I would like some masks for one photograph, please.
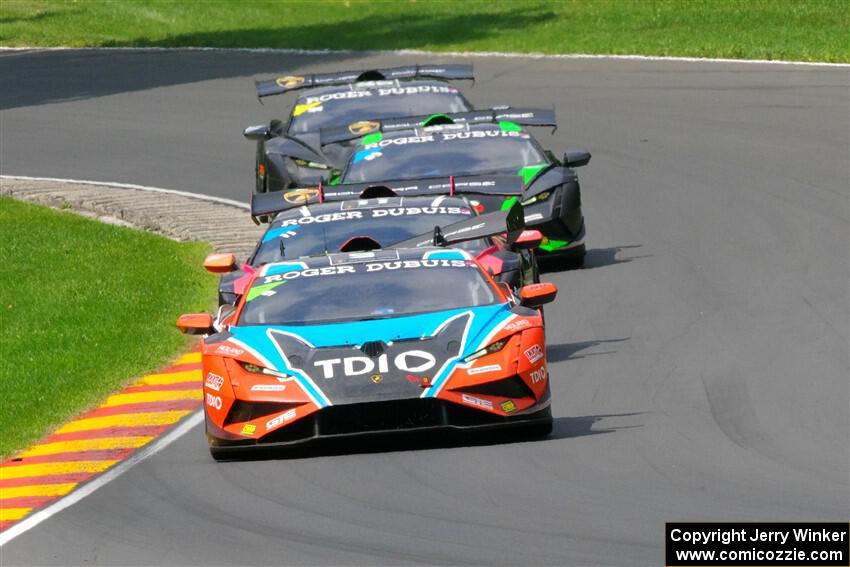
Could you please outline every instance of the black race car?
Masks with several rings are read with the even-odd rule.
[[[487,211],[507,207],[517,201],[522,202],[529,227],[539,229],[545,237],[537,255],[553,256],[566,266],[581,266],[585,255],[585,224],[582,212],[579,182],[574,168],[588,164],[591,155],[584,151],[566,152],[561,160],[541,145],[523,126],[556,126],[554,110],[504,108],[499,109],[377,120],[372,120],[368,133],[361,130],[355,134],[347,127],[335,127],[321,130],[321,142],[328,145],[356,139],[343,170],[330,181],[343,187],[349,184],[389,183],[394,187],[409,179],[458,176],[495,175],[515,175],[525,183],[521,195],[488,194],[476,196],[472,204]]]
[[[454,196],[441,195],[442,187],[415,186],[408,183],[404,196],[391,195],[388,188],[382,186],[382,197],[369,198],[369,190],[374,194],[376,187],[364,187],[356,196],[350,193],[351,186],[345,186],[345,191],[335,192],[333,187],[322,189],[321,202],[317,202],[319,190],[301,189],[257,195],[252,200],[252,214],[259,216],[276,215],[253,252],[239,268],[231,255],[213,254],[204,265],[213,272],[223,273],[219,287],[220,304],[234,304],[255,271],[263,264],[339,252],[351,252],[403,246],[413,248],[447,244],[468,251],[500,282],[504,282],[514,289],[539,281],[536,259],[531,250],[543,240],[538,231],[526,231],[510,243],[503,234],[507,215],[513,214],[511,225],[515,231],[524,226],[522,207],[479,216],[467,196],[463,194],[464,182],[460,180],[461,190]],[[517,178],[478,180],[478,182],[500,183],[503,191],[519,194],[522,185]]]
[[[473,107],[448,80],[474,80],[472,65],[429,65],[305,75],[289,75],[256,82],[257,93],[260,98],[306,89],[295,101],[287,121],[274,120],[268,125],[251,126],[244,131],[244,137],[257,142],[255,175],[257,192],[273,191],[327,181],[331,169],[339,167],[346,154],[346,142],[322,146],[318,145],[320,128],[345,124],[351,134],[370,129],[371,119],[410,114],[469,111]]]

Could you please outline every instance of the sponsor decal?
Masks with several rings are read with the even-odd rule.
[[[383,154],[381,150],[377,148],[372,148],[359,151],[354,155],[353,163],[357,163],[364,160],[368,161],[372,161],[372,160],[382,156]]]
[[[293,419],[296,415],[296,410],[293,408],[278,416],[266,422],[265,426],[267,430],[271,429],[280,425],[287,421]]]
[[[206,402],[207,406],[215,408],[216,410],[220,410],[222,407],[222,402],[221,397],[208,393],[206,395]]]
[[[255,433],[256,429],[256,425],[252,424],[246,424],[242,427],[241,434],[244,435],[251,435]]]
[[[307,278],[312,277],[338,275],[347,273],[372,272],[385,270],[433,268],[439,267],[446,268],[476,268],[475,262],[468,260],[440,259],[438,260],[411,260],[369,263],[353,265],[340,265],[292,271],[266,276],[256,281],[249,295],[249,302],[252,297],[253,290],[269,284],[291,280],[303,277]],[[257,292],[254,296],[266,293],[265,289]]]
[[[449,132],[441,134],[443,141],[459,140],[477,138],[497,138],[501,137],[524,138],[528,138],[527,134],[523,136],[523,132],[495,130],[479,130],[481,131],[455,132]]]
[[[493,409],[493,405],[491,401],[483,399],[466,394],[462,394],[462,401],[467,404],[491,410]]]
[[[216,351],[216,354],[225,355],[236,357],[242,355],[245,351],[239,348],[233,347],[225,343],[220,345],[219,346]]]
[[[376,131],[380,128],[380,123],[376,121],[367,121],[360,121],[349,124],[348,129],[351,134],[361,136]]]
[[[517,408],[516,404],[511,400],[506,400],[500,404],[501,409],[506,413],[510,413],[516,410]]]
[[[493,372],[502,371],[502,367],[496,363],[491,365],[483,366],[484,367],[471,368],[467,369],[467,373],[471,375],[485,373]]]
[[[347,100],[364,98],[373,96],[373,92],[366,90],[350,90],[346,91],[325,94],[318,96],[309,96],[304,98],[304,103],[308,104],[313,103],[317,103],[321,104],[333,100]]]
[[[423,143],[434,142],[435,140],[433,135],[428,135],[424,136],[412,136],[395,138],[383,139],[377,142],[364,145],[364,151],[374,150],[375,149],[384,148],[388,146],[399,145],[418,144]]]
[[[357,89],[325,94],[318,96],[309,96],[304,99],[305,103],[318,102],[322,103],[334,100],[344,100],[357,99],[375,96],[379,97],[390,96],[425,94],[456,94],[459,90],[453,87],[430,85],[418,85],[420,86],[381,88],[375,90],[369,90]],[[291,78],[295,79],[300,78],[303,83],[303,77],[281,77],[281,79]],[[293,85],[280,85],[290,88],[302,83],[296,83]],[[364,82],[360,86],[367,86]]]
[[[375,359],[363,356],[356,356],[315,361],[313,366],[320,367],[325,379],[331,379],[335,377],[337,369],[341,367],[344,376],[355,376],[368,374],[377,369],[379,373],[388,373],[391,368],[410,373],[420,373],[434,368],[437,362],[435,357],[426,351],[418,350],[410,350],[395,355],[392,359],[385,353]],[[372,375],[372,382],[378,383],[382,380],[375,380],[375,376],[381,376],[381,374]]]
[[[372,382],[376,384],[380,383],[383,379],[383,375],[379,374],[373,374],[370,378]]]
[[[409,269],[444,267],[461,268],[476,267],[473,261],[465,260],[447,260],[411,260],[365,264],[365,272],[371,272],[384,270]]]
[[[279,228],[292,227],[296,228],[301,225],[318,224],[346,221],[355,219],[411,216],[426,215],[471,215],[471,211],[465,208],[455,207],[435,206],[437,207],[397,207],[375,208],[364,210],[349,210],[312,216],[284,219],[278,226]]]
[[[299,86],[304,83],[305,79],[303,76],[283,76],[276,78],[275,83],[279,86],[285,88],[293,88]]]
[[[435,94],[458,93],[457,89],[452,87],[431,85],[420,85],[418,86],[384,88],[378,89],[378,96],[408,95],[419,94]]]
[[[217,375],[213,373],[208,373],[204,385],[206,387],[217,392],[219,391],[224,381],[223,377]]]
[[[535,363],[544,357],[544,349],[538,344],[536,344],[524,351],[524,354],[530,363],[534,364]]]
[[[526,319],[519,319],[512,322],[505,326],[505,330],[510,331],[517,331],[531,326],[531,323]]]
[[[297,104],[294,108],[292,114],[293,117],[297,117],[305,113],[313,113],[322,112],[324,109],[320,102],[316,101],[308,104]]]
[[[293,204],[306,203],[311,199],[318,196],[319,193],[318,188],[302,188],[296,189],[289,190],[284,193],[283,198],[287,203]]]
[[[251,391],[256,392],[276,392],[285,390],[286,386],[282,384],[256,384],[251,387]]]
[[[540,213],[535,213],[533,214],[525,215],[525,220],[526,222],[530,222],[542,219],[544,214]]]
[[[545,366],[541,366],[541,367],[531,372],[530,375],[533,385],[545,379],[547,371]]]

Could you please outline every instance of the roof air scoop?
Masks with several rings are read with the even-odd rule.
[[[390,188],[382,185],[377,185],[375,186],[371,186],[362,191],[359,197],[361,199],[390,198],[399,196]]]
[[[454,120],[449,116],[445,114],[432,114],[422,122],[423,127],[435,126],[440,125],[455,124]]]
[[[386,344],[382,341],[367,341],[360,346],[360,350],[365,354],[371,358],[377,357],[382,354],[386,349]]]
[[[361,252],[375,250],[381,248],[381,244],[371,237],[367,236],[355,236],[350,238],[340,246],[339,251],[344,253],[353,252]]]
[[[357,82],[374,81],[386,80],[386,76],[379,71],[375,70],[369,70],[363,72],[359,75],[356,80]]]

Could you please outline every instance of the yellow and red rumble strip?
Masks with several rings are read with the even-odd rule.
[[[145,376],[122,391],[108,397],[101,406],[64,425],[37,444],[0,464],[0,532],[37,510],[62,497],[136,452],[198,407],[202,400],[200,352],[191,352],[178,359],[175,364],[159,373]]]

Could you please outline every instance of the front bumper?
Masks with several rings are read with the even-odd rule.
[[[210,447],[231,450],[248,450],[263,447],[285,447],[305,444],[321,439],[335,439],[361,436],[444,430],[467,431],[482,431],[542,426],[553,423],[548,397],[528,411],[510,416],[500,416],[435,398],[421,398],[329,406],[260,438],[238,440],[224,439],[216,435],[216,427],[207,420],[207,436]]]

